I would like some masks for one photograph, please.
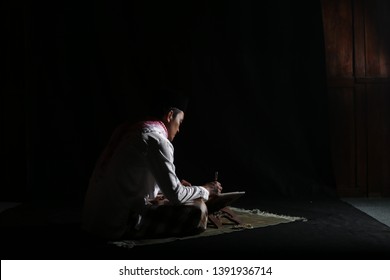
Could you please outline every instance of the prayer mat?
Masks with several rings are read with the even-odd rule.
[[[200,234],[182,237],[156,238],[150,239],[128,240],[111,241],[107,244],[111,246],[126,248],[130,249],[136,246],[140,246],[157,244],[171,242],[178,240],[182,240],[194,238],[199,238],[223,234],[233,233],[239,231],[270,226],[298,221],[306,222],[307,218],[273,214],[256,209],[250,210],[232,207],[229,207],[232,212],[240,219],[241,223],[239,225],[227,219],[222,219],[222,226],[218,228],[211,225],[203,232]]]

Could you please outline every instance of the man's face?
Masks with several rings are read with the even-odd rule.
[[[180,126],[182,122],[184,119],[184,112],[179,112],[174,118],[173,116],[173,112],[171,111],[169,115],[168,113],[168,120],[165,124],[168,132],[168,138],[171,142],[179,131]]]

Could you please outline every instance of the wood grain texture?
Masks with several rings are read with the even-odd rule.
[[[343,196],[390,196],[390,191],[390,139],[389,135],[390,119],[390,19],[388,15],[390,11],[390,2],[383,0],[364,1],[360,0],[344,1],[322,0],[328,86],[328,93],[330,105],[330,120],[332,137],[332,155],[338,193]]]

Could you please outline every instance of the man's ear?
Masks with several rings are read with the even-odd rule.
[[[166,118],[166,120],[168,123],[173,120],[173,116],[174,114],[173,110],[171,110],[167,113]]]

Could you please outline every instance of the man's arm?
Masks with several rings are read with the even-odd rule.
[[[181,204],[200,198],[208,200],[209,194],[208,190],[206,188],[199,186],[183,186],[175,173],[175,167],[173,161],[173,147],[171,143],[166,140],[150,138],[148,156],[148,160],[158,185],[165,196],[171,203]]]

